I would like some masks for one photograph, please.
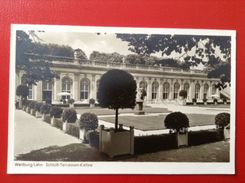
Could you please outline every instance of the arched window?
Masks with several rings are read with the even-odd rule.
[[[198,99],[199,98],[200,88],[200,84],[197,83],[195,86],[195,99]]]
[[[189,87],[190,87],[189,83],[185,83],[184,85],[184,89],[187,93],[188,95],[189,91]]]
[[[169,94],[170,84],[167,82],[166,81],[163,85],[163,99],[168,99],[169,98]]]
[[[216,93],[216,87],[214,83],[212,86],[212,95],[215,95]]]
[[[80,83],[80,99],[83,100],[88,99],[89,95],[89,80],[87,79],[82,79]]]
[[[179,88],[180,90],[180,85],[177,81],[174,85],[174,99],[177,99],[178,98]]]
[[[205,99],[206,101],[208,94],[209,86],[206,82],[204,85],[204,90],[203,99]]]
[[[50,81],[43,81],[42,84],[42,99],[43,101],[52,100],[52,82]]]
[[[152,98],[153,100],[157,98],[157,93],[159,85],[158,82],[154,81],[152,84]]]
[[[62,80],[62,92],[66,92],[71,93],[72,83],[72,79],[71,79],[68,77],[64,77]]]

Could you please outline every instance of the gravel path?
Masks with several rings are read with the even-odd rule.
[[[41,120],[40,118],[38,119],[31,115],[21,110],[16,110],[15,113],[15,123],[14,150],[14,154],[15,156],[19,154],[27,153],[33,150],[35,150],[50,146],[64,146],[69,144],[80,143],[81,143],[79,140],[71,136],[64,133],[58,129],[52,127],[46,123]]]

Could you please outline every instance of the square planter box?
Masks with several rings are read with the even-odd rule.
[[[31,113],[31,108],[29,107],[28,106],[27,111],[30,115]]]
[[[225,127],[224,132],[224,140],[226,140],[230,139],[230,129],[226,129]]]
[[[178,132],[176,133],[177,147],[189,146],[188,145],[188,132],[184,133],[180,133]]]
[[[81,129],[79,127],[79,139],[84,143],[89,143],[88,133],[91,132],[96,132],[93,130],[85,130],[85,128]]]
[[[61,118],[52,118],[51,121],[51,125],[61,130],[63,129],[63,122]]]
[[[99,143],[99,148],[100,152],[106,153],[109,157],[113,158],[115,156],[121,155],[134,154],[134,131],[133,127],[130,127],[130,131],[128,131],[124,130],[115,132],[114,130],[104,129],[104,126],[102,125],[100,126]]]
[[[80,129],[77,123],[67,123],[66,132],[68,134],[75,137],[79,138]]]
[[[30,114],[31,112],[31,115],[35,116],[36,114],[36,110],[32,109],[31,108]]]
[[[61,119],[62,118],[57,118],[51,117],[51,122],[50,122],[52,126],[56,126],[55,125],[59,119],[60,121]]]
[[[41,118],[42,116],[42,114],[40,112],[36,111],[35,116],[37,118]]]
[[[67,132],[68,124],[67,122],[63,122],[62,130],[66,133]]]
[[[42,120],[48,123],[51,123],[51,119],[50,114],[43,114],[42,116]]]

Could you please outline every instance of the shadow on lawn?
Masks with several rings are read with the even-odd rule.
[[[74,144],[70,144],[65,146],[52,146],[37,150],[32,151],[29,153],[17,155],[16,160],[23,161],[105,161],[110,159],[105,155],[100,153],[99,153],[97,149],[86,146],[88,145],[78,143]]]

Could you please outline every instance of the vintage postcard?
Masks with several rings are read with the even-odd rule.
[[[236,32],[232,30],[168,29],[160,28],[87,27],[79,26],[38,25],[13,24],[11,28],[11,46],[9,104],[9,127],[8,174],[235,174],[235,132],[236,50]]]

